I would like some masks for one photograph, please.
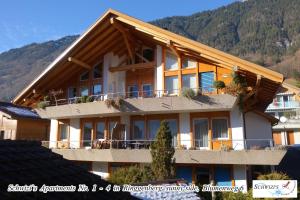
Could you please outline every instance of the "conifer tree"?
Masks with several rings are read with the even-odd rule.
[[[162,121],[160,125],[160,127],[156,135],[155,142],[152,143],[150,147],[151,148],[151,152],[152,160],[151,167],[156,180],[163,180],[171,178],[174,176],[174,163],[175,161],[173,157],[175,152],[175,150],[173,146],[172,145],[172,135],[168,124],[166,121]]]

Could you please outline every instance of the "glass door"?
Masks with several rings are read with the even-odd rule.
[[[194,143],[196,148],[208,148],[208,119],[195,119],[194,122]]]
[[[92,145],[92,139],[93,123],[91,122],[85,122],[83,125],[83,146],[86,147],[91,147]]]

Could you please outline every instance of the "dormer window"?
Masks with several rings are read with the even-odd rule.
[[[89,73],[90,72],[87,71],[83,72],[80,76],[80,81],[85,81],[89,79]]]
[[[93,71],[93,78],[95,79],[102,78],[102,68],[103,70],[102,66],[102,62],[94,66]]]

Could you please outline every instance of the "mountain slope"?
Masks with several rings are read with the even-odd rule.
[[[194,14],[190,16],[179,16],[169,17],[157,20],[150,23],[216,48],[273,69],[282,73],[288,77],[300,80],[300,69],[300,0],[249,0],[244,2],[238,2],[213,10]],[[68,36],[58,40],[37,44],[28,45],[21,48],[11,50],[0,54],[0,100],[10,100],[26,85],[31,81],[53,60],[68,46],[79,36]]]
[[[6,52],[0,54],[0,100],[10,100],[21,90],[35,78],[39,74],[46,68],[48,64],[52,61],[67,47],[79,36],[68,36],[55,41],[50,41],[43,43],[38,44],[34,43],[17,49],[13,49]]]

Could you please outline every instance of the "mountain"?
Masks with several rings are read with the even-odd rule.
[[[201,12],[188,16],[173,16],[149,22],[155,25],[224,51],[283,73],[287,77],[292,78],[292,82],[297,84],[300,79],[300,1],[298,0],[247,0],[249,1],[237,2],[209,11]],[[17,49],[13,49],[0,54],[0,99],[5,100],[10,100],[26,85],[31,81],[53,60],[68,46],[79,36],[68,36],[57,40],[38,44],[34,43]]]

